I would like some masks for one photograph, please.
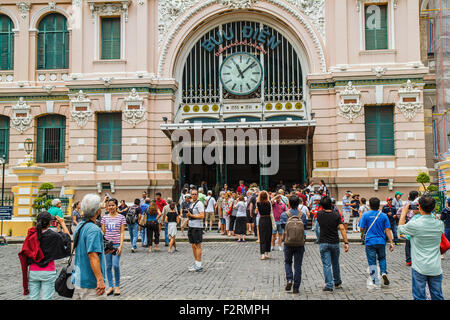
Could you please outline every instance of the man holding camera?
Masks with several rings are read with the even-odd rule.
[[[188,237],[190,244],[191,242],[195,262],[193,266],[189,268],[189,271],[202,272],[203,270],[201,263],[202,249],[201,247],[203,231],[203,220],[205,216],[205,208],[203,203],[199,200],[198,195],[199,197],[198,190],[191,190],[192,202],[188,210],[187,217],[189,218],[188,227],[189,225],[188,233]]]
[[[414,300],[426,300],[426,285],[428,284],[429,289],[432,300],[444,300],[442,289],[442,269],[440,255],[440,245],[442,233],[444,232],[444,223],[432,216],[431,212],[434,210],[436,202],[434,198],[424,195],[418,201],[419,217],[406,223],[406,217],[411,205],[408,203],[401,214],[398,228],[399,232],[410,236],[412,264],[412,293]]]

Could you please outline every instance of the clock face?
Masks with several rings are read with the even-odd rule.
[[[220,73],[220,79],[224,88],[230,93],[236,95],[247,95],[253,92],[260,86],[263,74],[262,73],[262,67],[257,57],[251,54],[243,52],[237,52],[227,57],[223,62],[220,68],[219,75]]]

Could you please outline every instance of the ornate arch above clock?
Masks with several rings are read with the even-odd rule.
[[[179,57],[176,77],[179,83],[179,88],[176,101],[176,120],[180,121],[201,116],[206,116],[225,119],[242,113],[264,119],[274,116],[299,116],[305,119],[308,118],[304,98],[306,88],[305,77],[308,72],[308,63],[301,44],[286,30],[265,19],[225,19],[197,35],[191,43],[189,48],[185,48],[183,55]]]

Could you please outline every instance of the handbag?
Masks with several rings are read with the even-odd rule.
[[[139,221],[139,226],[144,227],[146,227],[147,219],[147,211],[145,211],[141,216],[141,217]]]
[[[271,211],[270,215],[272,226],[273,231],[276,231],[277,229],[276,223],[274,218],[273,211],[272,203],[270,202],[269,201],[270,205]]]
[[[442,256],[446,251],[450,249],[450,243],[448,239],[446,237],[444,232],[441,237],[440,250]]]
[[[233,209],[234,205],[234,201],[230,207],[227,212],[227,216],[231,216],[232,214]]]
[[[74,293],[75,288],[72,282],[72,272],[74,268],[72,264],[72,260],[74,251],[78,243],[79,234],[84,226],[88,223],[93,221],[86,221],[79,229],[75,235],[73,247],[70,256],[69,260],[66,266],[63,267],[55,282],[55,290],[60,296],[68,298],[72,298]]]

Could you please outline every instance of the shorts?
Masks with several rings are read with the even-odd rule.
[[[202,242],[203,230],[202,228],[195,228],[189,227],[188,234],[189,243],[194,244],[198,244]]]
[[[344,211],[342,214],[344,222],[343,220],[344,225],[345,224],[348,224],[350,220],[350,218],[351,212],[347,211]]]
[[[282,233],[283,235],[284,229],[281,223],[282,222],[277,221],[275,222],[277,230],[273,230],[272,233],[272,234],[276,234],[277,233],[281,235]]]
[[[253,218],[249,211],[247,211],[247,223],[251,224],[254,223],[254,216]]]
[[[187,218],[181,218],[180,226],[183,228],[187,226],[189,219]]]
[[[224,218],[220,218],[220,220],[221,224],[225,225],[226,223],[226,219]]]
[[[175,222],[172,222],[168,223],[168,236],[173,237],[175,237],[177,233],[177,223]]]
[[[206,212],[206,218],[205,216],[206,221],[216,222],[215,221],[215,213],[213,212]]]

